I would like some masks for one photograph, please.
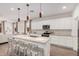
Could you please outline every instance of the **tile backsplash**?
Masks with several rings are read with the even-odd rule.
[[[48,31],[52,34],[51,35],[64,36],[71,36],[71,34],[72,30],[70,29],[52,29]],[[41,35],[41,34],[45,32],[45,30],[39,29],[34,29],[33,28],[32,33]]]

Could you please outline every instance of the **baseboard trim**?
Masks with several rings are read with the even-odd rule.
[[[2,45],[7,43],[9,42],[2,42],[4,43],[0,43],[0,45]]]

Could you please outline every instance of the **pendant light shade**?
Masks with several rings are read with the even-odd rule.
[[[42,13],[40,11],[39,16],[41,19],[42,17]]]
[[[20,18],[18,18],[18,22],[20,22]]]
[[[29,6],[29,4],[26,4],[26,6]]]
[[[29,20],[29,16],[27,16],[27,20]]]
[[[20,8],[17,9],[20,10]]]
[[[20,22],[20,8],[16,8],[18,9],[18,22]]]

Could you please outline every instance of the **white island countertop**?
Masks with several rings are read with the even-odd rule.
[[[40,36],[37,37],[33,36],[21,35],[14,35],[13,38],[22,39],[35,42],[42,43],[47,43],[49,41],[49,37],[38,37]]]

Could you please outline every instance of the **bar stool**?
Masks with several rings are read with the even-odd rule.
[[[12,52],[12,39],[14,38],[8,38],[8,46],[7,55],[11,55],[12,54],[11,50]]]
[[[13,39],[12,42],[12,55],[14,56],[15,55],[16,57],[16,44],[17,44],[15,39]]]
[[[37,56],[44,56],[44,52],[43,48],[39,48],[38,46],[38,51]]]
[[[31,48],[31,44],[29,43],[25,40],[24,40],[20,42],[23,42],[21,45],[23,49],[22,52],[23,50],[23,55],[26,56],[31,56],[30,53]]]
[[[12,49],[13,55],[17,56],[18,55],[19,47],[19,40],[17,39],[13,39],[12,42]]]
[[[32,45],[33,44],[29,43],[27,45],[27,56],[32,56]]]
[[[25,53],[24,49],[25,49],[24,41],[23,40],[19,40],[19,56],[24,56],[24,51]]]
[[[28,43],[27,41],[24,41],[24,56],[28,56],[27,55]]]
[[[34,55],[37,54],[38,50],[37,52],[37,47],[39,47],[35,44],[32,44],[32,56],[36,56]]]
[[[36,45],[32,48],[33,54],[33,56],[43,56],[43,54],[44,56],[43,51],[44,53],[43,48],[41,48]]]

